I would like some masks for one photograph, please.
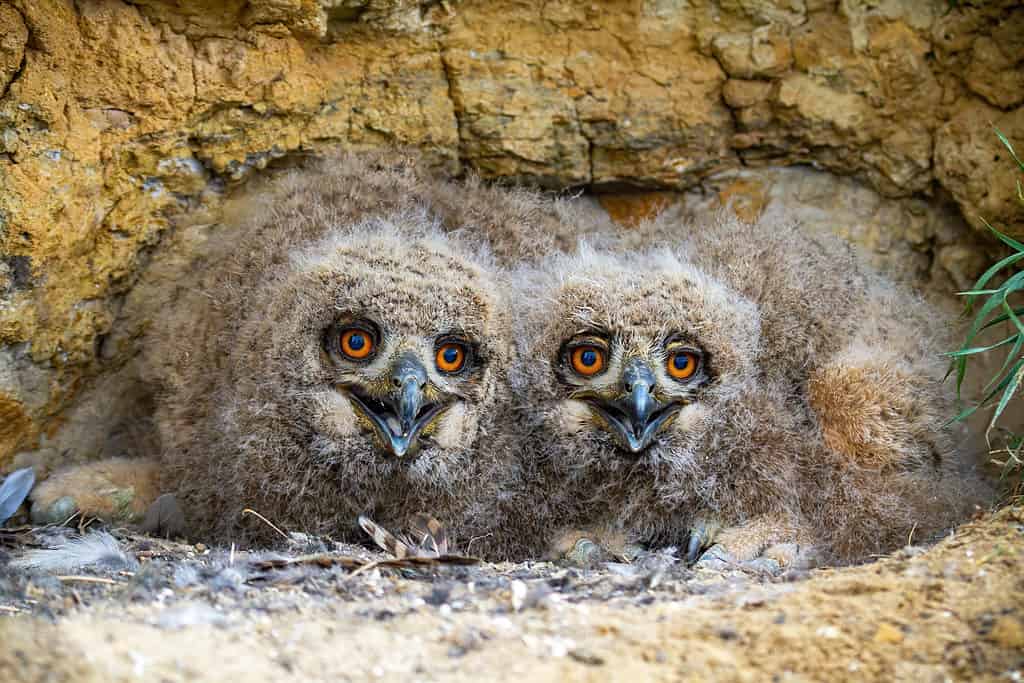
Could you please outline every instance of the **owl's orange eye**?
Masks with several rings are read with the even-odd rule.
[[[605,366],[605,351],[598,346],[588,345],[583,345],[572,349],[570,356],[571,365],[574,371],[583,376],[593,376],[600,372]]]
[[[667,361],[667,372],[673,378],[679,380],[683,380],[693,376],[697,369],[699,364],[699,358],[698,354],[692,351],[678,351],[669,354]]]
[[[374,343],[373,336],[365,330],[360,328],[349,328],[342,331],[340,337],[340,348],[344,355],[351,359],[358,360],[363,360],[368,358],[374,352]]]
[[[447,342],[438,347],[435,359],[436,365],[439,370],[445,373],[455,373],[462,369],[465,364],[466,358],[466,351],[464,346],[460,344],[451,342]]]

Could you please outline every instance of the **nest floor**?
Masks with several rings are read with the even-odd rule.
[[[367,681],[713,680],[717,681],[956,680],[1017,681],[1024,675],[1024,506],[1011,506],[969,523],[930,549],[909,548],[865,566],[764,576],[737,569],[693,571],[661,553],[632,564],[607,563],[588,570],[545,563],[394,566],[369,550],[314,541],[285,553],[242,553],[116,533],[125,562],[70,575],[19,570],[7,563],[27,540],[8,537],[0,562],[0,681]]]

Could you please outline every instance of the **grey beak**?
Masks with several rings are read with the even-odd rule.
[[[634,361],[628,365],[623,375],[623,381],[627,394],[622,406],[630,421],[633,434],[638,437],[643,434],[650,420],[651,415],[656,411],[659,405],[652,393],[654,388],[656,379],[650,368],[645,364]]]
[[[658,431],[669,417],[678,412],[680,405],[676,403],[664,404],[655,397],[656,376],[652,369],[643,361],[635,359],[626,366],[622,378],[625,396],[613,402],[591,401],[591,405],[601,414],[613,434],[624,448],[634,454],[640,453],[650,445]]]
[[[393,364],[389,379],[391,390],[386,397],[374,397],[362,391],[355,384],[346,387],[349,397],[370,421],[392,454],[402,457],[414,449],[420,434],[449,404],[442,402],[427,402],[424,394],[428,378],[427,371],[420,361],[410,354],[404,354]]]
[[[391,381],[398,393],[397,401],[401,432],[401,436],[411,436],[416,424],[416,419],[423,404],[423,390],[427,381],[427,374],[425,369],[417,359],[409,354],[399,359],[392,371]]]

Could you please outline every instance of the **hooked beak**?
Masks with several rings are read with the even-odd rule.
[[[391,393],[382,399],[376,399],[350,385],[346,389],[354,404],[370,421],[391,453],[400,457],[416,449],[418,436],[448,405],[437,402],[426,402],[424,392],[427,382],[427,373],[424,367],[414,356],[407,354],[399,358],[392,369],[390,377]]]
[[[683,407],[680,402],[662,403],[653,394],[656,379],[652,370],[641,361],[635,360],[628,365],[623,374],[623,383],[626,393],[620,398],[614,401],[609,401],[590,399],[589,404],[604,420],[613,436],[619,441],[620,445],[631,453],[638,454],[647,448],[663,425]]]

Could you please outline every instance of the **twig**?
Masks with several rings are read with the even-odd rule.
[[[55,578],[63,582],[76,582],[96,583],[112,585],[117,585],[117,582],[109,578],[89,576],[79,575],[58,575]]]
[[[15,607],[4,605],[0,605],[0,611],[12,613],[19,613],[22,611]]]
[[[485,539],[493,535],[493,533],[489,533],[477,536],[471,538],[467,544],[466,548],[466,552],[470,554],[472,545],[477,541]]]
[[[349,574],[349,578],[353,578],[372,569],[380,566],[381,561],[371,561],[357,568]]]
[[[296,542],[276,526],[259,513],[251,509],[247,508],[242,510],[242,515],[249,514],[253,515],[263,522],[280,535],[288,542],[293,544]]]

